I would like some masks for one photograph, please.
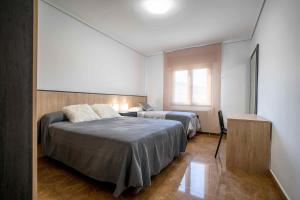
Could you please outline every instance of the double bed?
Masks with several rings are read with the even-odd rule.
[[[42,147],[43,151],[47,156],[59,161],[94,179],[101,181],[114,183],[116,186],[113,195],[117,197],[125,190],[130,187],[134,187],[137,191],[143,188],[151,185],[151,176],[156,175],[171,162],[174,158],[179,156],[181,152],[185,151],[187,143],[186,131],[182,123],[172,120],[162,120],[142,118],[120,117],[111,118],[75,123],[71,123],[66,117],[63,112],[53,112],[45,115],[40,121],[40,134]]]

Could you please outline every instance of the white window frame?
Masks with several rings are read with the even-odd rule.
[[[202,66],[196,66],[178,67],[174,67],[174,69],[172,71],[172,75],[171,82],[172,80],[171,106],[175,108],[175,109],[178,108],[187,110],[187,109],[203,107],[210,108],[212,105],[212,71],[211,67],[210,67],[206,65]],[[205,69],[203,68],[208,69],[208,81],[209,81],[208,85],[209,89],[208,93],[209,103],[207,104],[197,104],[193,103],[192,99],[193,97],[193,70],[198,69]],[[188,71],[188,96],[188,103],[186,104],[175,103],[174,100],[175,86],[174,81],[175,83],[174,76],[176,71],[186,71],[184,70]]]

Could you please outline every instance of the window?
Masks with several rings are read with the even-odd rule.
[[[182,70],[184,71],[175,71],[174,78],[174,89],[173,102],[176,104],[181,104],[185,105],[189,104],[189,96],[188,92],[189,88],[188,83],[189,85],[188,76],[188,71],[186,70]]]
[[[211,105],[211,73],[209,68],[194,68],[196,69],[184,70],[175,70],[173,73],[173,84],[172,101],[173,105],[199,106],[207,106]]]

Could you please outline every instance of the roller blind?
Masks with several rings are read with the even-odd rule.
[[[196,68],[181,70],[183,69],[177,70],[175,69],[172,73],[172,105],[176,105],[199,106],[211,106],[211,72],[210,68],[201,68],[196,67]]]
[[[219,109],[220,101],[220,72],[221,48],[220,44],[211,45],[202,47],[198,47],[187,49],[166,53],[164,55],[165,62],[164,65],[164,109],[169,110],[179,110],[183,109],[188,110],[201,110],[201,106],[206,109]]]
[[[205,46],[186,49],[164,53],[164,110],[189,111],[197,112],[201,123],[201,127],[202,131],[218,133],[219,131],[217,112],[220,108],[221,80],[221,45],[219,44]]]

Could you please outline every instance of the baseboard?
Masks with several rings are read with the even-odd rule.
[[[271,169],[269,170],[270,174],[271,178],[272,178],[280,192],[282,197],[286,200],[291,200],[290,198],[280,183],[278,179],[275,175]]]
[[[220,133],[216,133],[206,132],[200,131],[196,133],[201,134],[206,134],[211,135],[220,136]]]

